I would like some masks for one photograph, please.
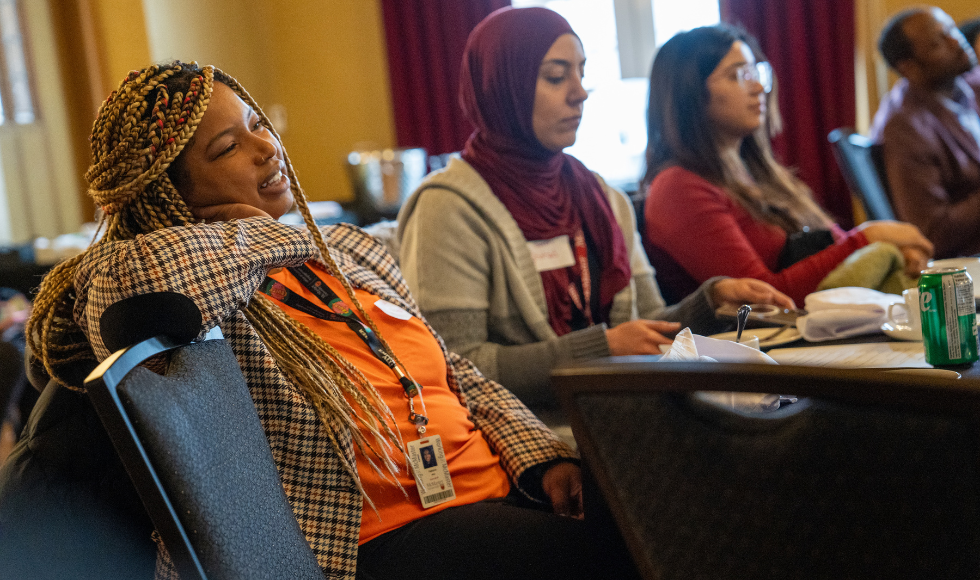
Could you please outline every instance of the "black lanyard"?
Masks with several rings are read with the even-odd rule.
[[[299,281],[331,310],[326,310],[290,290],[284,285],[271,278],[267,277],[258,289],[263,293],[295,309],[323,320],[344,323],[359,336],[377,358],[389,367],[395,373],[407,396],[411,398],[417,395],[421,386],[406,376],[389,352],[384,347],[372,329],[361,321],[346,303],[305,264],[300,266],[287,268]],[[424,416],[413,414],[410,420],[414,423],[424,425],[427,421]]]

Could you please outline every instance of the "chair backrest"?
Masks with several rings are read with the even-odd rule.
[[[879,161],[875,159],[876,153],[875,146],[868,138],[856,133],[852,129],[840,128],[831,132],[828,137],[833,149],[836,160],[851,192],[858,197],[869,219],[896,219],[889,196],[886,179]]]
[[[571,422],[585,465],[591,470],[644,578],[977,578],[980,574],[980,427],[980,390],[965,380],[932,379],[888,373],[761,365],[601,362],[556,370],[553,381]],[[690,394],[705,387],[720,391],[771,392],[809,396],[776,412],[749,415],[715,405]]]
[[[286,498],[270,449],[236,357],[225,340],[211,340],[185,345],[160,335],[116,352],[94,370],[85,382],[89,396],[137,490],[182,579],[205,578],[320,578],[324,577]],[[148,358],[170,351],[169,368],[164,376],[138,366]]]

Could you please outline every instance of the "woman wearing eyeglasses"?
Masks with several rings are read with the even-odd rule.
[[[913,225],[889,221],[866,222],[850,231],[841,230],[812,199],[808,187],[774,159],[768,135],[778,119],[769,105],[773,79],[771,67],[762,58],[755,39],[742,30],[725,25],[697,28],[674,36],[659,51],[652,67],[648,113],[647,170],[642,184],[648,188],[645,210],[644,244],[668,303],[676,302],[713,276],[749,277],[765,281],[802,304],[806,295],[814,291],[825,276],[856,250],[878,240],[899,246],[905,260],[907,274],[916,277],[932,253],[932,246]]]

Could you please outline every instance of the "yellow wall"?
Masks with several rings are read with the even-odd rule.
[[[276,47],[273,80],[273,90],[278,102],[285,106],[289,122],[284,140],[306,191],[314,199],[350,199],[353,194],[346,171],[347,153],[365,143],[380,147],[395,146],[393,111],[380,2],[359,0],[332,0],[327,15],[322,0],[295,0],[267,4],[269,22]]]
[[[893,14],[910,7],[923,5],[923,3],[906,0],[855,0],[857,21],[856,28],[858,49],[856,56],[858,93],[857,97],[858,111],[858,130],[867,131],[871,117],[877,109],[881,99],[897,78],[887,67],[877,52],[877,40],[882,27]],[[928,4],[942,8],[957,22],[980,17],[980,5],[974,0],[938,0]]]
[[[278,128],[303,186],[311,200],[348,200],[352,194],[344,163],[348,152],[361,142],[383,147],[394,146],[394,129],[384,36],[379,2],[361,0],[290,0],[285,2],[245,0],[144,0],[150,51],[154,61],[177,58],[215,65],[238,79],[270,116]],[[284,114],[286,126],[276,123]]]
[[[932,3],[926,2],[925,4],[935,5],[941,8],[949,14],[954,20],[958,22],[980,16],[980,5],[974,0],[940,0]],[[899,11],[906,8],[922,5],[922,2],[913,2],[906,0],[879,0],[882,4],[885,11],[886,17]]]
[[[132,70],[141,68],[146,65],[150,55],[148,47],[144,12],[140,3],[132,0],[84,0],[91,5],[95,37],[99,43],[98,55],[102,60],[100,70],[105,96],[120,83],[125,76]]]
[[[255,6],[248,5],[257,3],[238,0],[223,0],[203,2],[199,0],[143,0],[151,59],[158,62],[176,59],[187,61],[195,60],[202,64],[212,64],[238,78],[261,104],[270,97],[266,87],[269,76],[266,56],[271,48],[264,22]],[[193,20],[187,18],[188,13],[194,15]]]
[[[87,196],[84,174],[91,162],[91,155],[88,138],[99,106],[109,93],[130,70],[144,66],[149,59],[144,12],[140,2],[133,0],[48,0],[51,23],[49,32],[55,41],[49,46],[40,46],[39,30],[31,30],[34,50],[56,50],[58,65],[51,70],[43,70],[40,62],[36,62],[37,75],[58,74],[63,90],[64,107],[56,113],[64,118],[69,147],[64,159],[57,159],[56,166],[68,167],[79,202],[79,223],[91,220],[93,215],[93,201]]]

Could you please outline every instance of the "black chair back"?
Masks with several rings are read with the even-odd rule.
[[[187,345],[177,344],[158,336],[116,353],[94,371],[85,383],[89,396],[182,578],[323,578],[322,573],[290,507],[259,419],[233,351],[223,339]],[[138,365],[150,357],[173,350],[167,375],[159,375]]]
[[[854,195],[858,197],[869,219],[895,219],[895,214],[888,194],[887,183],[880,160],[880,148],[865,137],[848,128],[840,128],[831,132],[828,137],[834,152],[835,158],[849,188]]]
[[[182,578],[246,579],[251,578],[322,578],[322,573],[288,503],[266,438],[235,355],[224,340],[211,340],[189,345],[179,345],[164,337],[155,337],[118,352],[97,368],[86,381],[88,393]],[[150,357],[173,350],[166,375],[160,375],[138,365]]]
[[[201,314],[190,298],[174,293],[153,293],[118,302],[105,311],[100,320],[106,346],[134,345],[118,350],[93,370],[84,383],[89,397],[182,579],[228,579],[323,578],[322,572],[286,497],[270,448],[236,356],[224,339],[187,344],[201,330]],[[140,364],[169,352],[169,363],[165,374],[157,374]],[[148,338],[147,336],[167,328],[167,334]]]
[[[586,464],[591,471],[645,579],[754,578],[980,578],[980,390],[965,380],[932,379],[888,373],[761,365],[601,362],[557,370],[553,378]],[[789,393],[809,397],[776,412],[751,415],[720,407],[690,394],[705,387],[722,391]]]

